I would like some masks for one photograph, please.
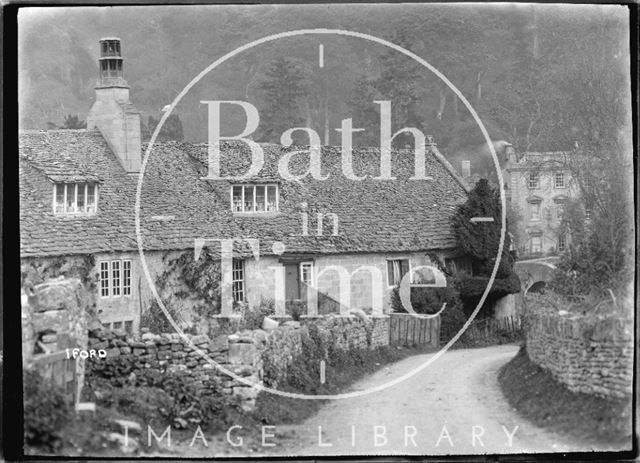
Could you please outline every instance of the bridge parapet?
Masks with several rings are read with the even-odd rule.
[[[537,283],[546,283],[551,280],[554,271],[556,267],[553,263],[546,261],[536,260],[534,261],[519,261],[515,263],[514,269],[519,277],[522,284],[522,291],[525,293]]]

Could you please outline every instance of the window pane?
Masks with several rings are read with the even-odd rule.
[[[114,322],[113,324],[113,328],[114,330],[118,330],[122,329],[122,324],[123,322],[119,321],[121,322]]]
[[[531,206],[531,218],[535,220],[538,220],[540,217],[540,203],[532,203]]]
[[[301,263],[301,278],[302,282],[308,285],[312,285],[313,283],[313,263],[308,262],[310,263]]]
[[[532,237],[531,244],[531,250],[534,254],[535,253],[541,252],[541,238],[539,237]]]
[[[267,187],[267,211],[270,212],[274,212],[278,210],[277,206],[276,187],[275,185],[270,185],[268,186]]]
[[[56,187],[55,208],[55,212],[58,213],[62,213],[64,212],[64,208],[65,202],[64,197],[65,185],[63,184],[57,184]]]
[[[265,202],[266,198],[265,195],[265,191],[267,187],[262,185],[260,186],[256,186],[256,211],[260,212],[264,212],[266,210],[266,206]]]
[[[76,185],[74,184],[66,184],[66,213],[76,213],[75,202]]]
[[[244,212],[250,212],[254,211],[254,186],[245,186],[244,189]]]
[[[86,185],[84,184],[78,184],[77,187],[77,211],[80,212],[85,212],[85,189]]]
[[[123,283],[122,287],[123,291],[123,295],[127,296],[131,294],[131,261],[126,259],[123,263]]]
[[[101,262],[100,267],[100,279],[101,297],[109,297],[109,262]]]
[[[564,235],[560,235],[558,238],[558,251],[562,252],[563,250],[564,252],[566,244],[565,240],[565,236]]]
[[[232,263],[232,290],[233,300],[236,302],[244,302],[244,260],[234,259]]]
[[[242,212],[243,208],[242,207],[242,190],[243,190],[242,186],[234,186],[233,189],[233,195],[232,210],[235,212]]]
[[[97,184],[88,184],[87,187],[87,196],[86,213],[96,213],[96,196]]]
[[[112,261],[111,266],[112,264],[112,296],[119,296],[121,291],[120,280],[121,277],[120,272],[120,261]]]
[[[129,320],[124,322],[125,326],[125,330],[129,335],[133,334],[133,321]]]
[[[408,274],[409,268],[409,261],[407,260],[401,260],[400,263],[400,269],[401,273],[400,278],[401,280],[407,272]]]

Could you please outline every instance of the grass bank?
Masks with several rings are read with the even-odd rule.
[[[433,352],[437,349],[421,347],[404,347],[388,346],[369,351],[364,350],[348,352],[342,355],[334,355],[332,359],[326,366],[326,382],[321,385],[316,375],[298,375],[294,384],[284,384],[281,390],[302,393],[307,393],[327,395],[345,392],[352,384],[369,374],[374,373],[385,365],[393,363],[414,355]],[[264,424],[296,424],[313,415],[327,401],[297,399],[261,392],[257,400],[256,408],[253,414],[255,419]],[[310,370],[303,365],[304,370]]]
[[[526,419],[541,427],[594,443],[602,443],[609,446],[630,445],[632,432],[631,422],[632,416],[632,398],[616,400],[603,398],[587,394],[572,392],[563,384],[559,382],[548,372],[531,361],[523,347],[513,359],[501,368],[498,379],[504,395],[510,404]]]

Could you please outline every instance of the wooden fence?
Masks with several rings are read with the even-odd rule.
[[[78,384],[77,379],[77,359],[67,357],[66,351],[37,355],[32,358],[31,362],[34,368],[41,374],[43,378],[63,388],[66,393],[68,398],[75,404],[77,401]]]
[[[438,347],[440,338],[440,317],[426,319],[408,314],[396,313],[390,314],[390,345],[397,345],[407,346],[430,345],[433,347]]]
[[[520,332],[522,328],[522,322],[519,315],[510,315],[512,316],[502,317],[497,319],[493,318],[489,318],[478,320],[474,320],[464,332],[461,338],[471,341],[480,341],[497,337],[501,335],[514,335]],[[441,343],[446,343],[457,333],[455,332],[441,332]]]

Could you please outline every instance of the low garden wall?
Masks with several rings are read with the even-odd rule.
[[[288,321],[270,331],[259,330],[247,330],[228,335],[222,335],[212,338],[205,335],[187,335],[191,342],[204,352],[219,365],[254,384],[267,385],[274,387],[285,380],[290,366],[301,353],[304,339],[309,337],[312,324],[314,333],[321,337],[328,354],[331,350],[344,351],[355,349],[372,349],[389,344],[389,317],[375,317],[365,321],[355,317],[328,316],[304,319],[300,322]],[[220,392],[238,398],[243,409],[252,410],[259,390],[227,375],[194,351],[184,339],[175,333],[158,335],[150,333],[143,334],[139,339],[133,339],[123,333],[100,329],[91,332],[90,349],[107,351],[107,357],[87,360],[87,376],[106,380],[114,386],[136,383],[137,378],[176,372],[189,380],[201,394]],[[265,361],[270,365],[265,370]]]
[[[551,372],[556,379],[566,385],[570,390],[607,397],[628,397],[632,392],[633,358],[633,320],[609,315],[585,315],[553,310],[545,310],[526,314],[526,347],[529,358],[539,366]]]

